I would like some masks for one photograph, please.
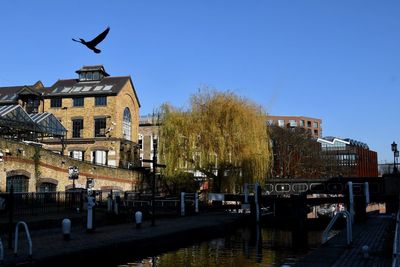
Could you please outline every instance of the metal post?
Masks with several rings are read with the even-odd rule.
[[[349,211],[351,218],[352,223],[354,220],[354,198],[352,182],[350,181],[348,182],[349,194]]]
[[[153,165],[152,190],[152,221],[151,225],[154,226],[155,226],[155,200],[156,182],[156,178],[157,160],[157,146],[153,139]]]
[[[1,238],[0,239],[0,265],[4,259],[4,251],[3,244]]]
[[[259,186],[258,181],[254,186],[255,196],[255,200],[256,216],[256,221],[257,223],[260,222],[260,214],[259,197]]]
[[[198,213],[199,211],[199,199],[198,194],[196,191],[194,196],[195,198],[195,213]]]
[[[9,215],[8,230],[8,246],[11,250],[12,248],[12,242],[13,224],[13,220],[14,202],[14,189],[12,184],[11,184],[9,196],[8,203],[7,203],[9,211]]]
[[[185,192],[181,192],[181,216],[185,216]]]
[[[249,193],[248,189],[248,185],[246,182],[244,185],[244,196],[245,200],[244,198],[244,203],[248,203],[248,197]]]
[[[364,188],[366,203],[367,206],[370,202],[369,186],[368,182],[365,182],[364,184]]]
[[[113,202],[112,198],[112,194],[111,192],[109,195],[108,193],[107,200],[107,211],[108,213],[112,213],[112,202]],[[112,192],[112,190],[110,191]]]

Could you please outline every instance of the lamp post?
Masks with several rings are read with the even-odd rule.
[[[397,145],[394,141],[391,145],[391,148],[394,154],[393,172],[395,174],[399,173],[398,172],[396,164],[396,160],[399,156],[399,152],[397,148]]]
[[[154,226],[155,226],[155,199],[156,183],[156,179],[157,161],[157,150],[158,146],[157,141],[159,141],[155,138],[153,138],[153,157],[152,161],[153,165],[152,184],[152,214],[151,225]]]

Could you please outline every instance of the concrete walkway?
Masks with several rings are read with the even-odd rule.
[[[35,230],[31,232],[33,247],[33,259],[31,263],[34,266],[71,266],[75,264],[90,262],[89,263],[99,262],[103,267],[109,264],[123,263],[127,254],[131,257],[136,253],[137,255],[151,251],[155,251],[162,246],[172,246],[178,242],[182,243],[199,239],[212,235],[222,235],[225,231],[232,230],[239,224],[243,218],[240,214],[218,213],[210,213],[193,216],[168,219],[161,219],[156,221],[156,226],[151,226],[149,221],[145,221],[140,229],[137,229],[133,223],[108,226],[97,228],[94,233],[88,233],[81,227],[76,227],[72,226],[72,231],[70,240],[64,242],[61,230],[61,225],[59,229]],[[18,256],[14,258],[13,251],[7,248],[5,251],[5,260],[4,265],[12,265],[25,263],[28,261],[27,254],[27,244],[25,236],[21,227],[20,234],[20,240]],[[6,246],[6,237],[2,236],[4,246]]]
[[[391,244],[393,235],[392,230],[394,218],[386,215],[370,215],[367,221],[362,224],[355,224],[353,227],[353,242],[349,247],[346,242],[346,232],[345,230],[317,249],[311,252],[303,259],[296,264],[296,266],[351,266],[391,266]],[[362,249],[366,244],[369,248],[369,254],[364,256]]]

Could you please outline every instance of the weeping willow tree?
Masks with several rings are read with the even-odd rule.
[[[194,173],[200,173],[209,180],[212,190],[216,192],[226,191],[231,192],[235,190],[235,186],[241,186],[245,183],[263,182],[270,168],[270,157],[269,138],[265,119],[266,115],[261,107],[246,99],[237,96],[230,92],[222,92],[203,90],[191,97],[190,106],[187,110],[176,108],[166,104],[161,107],[160,146],[160,159],[168,166],[163,171],[167,180],[176,182],[183,177],[187,178]]]

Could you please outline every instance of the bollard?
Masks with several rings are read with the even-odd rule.
[[[136,228],[141,228],[142,218],[142,212],[138,211],[135,213],[135,218]]]
[[[368,245],[364,245],[363,247],[362,245],[362,250],[363,256],[364,258],[368,258],[369,256],[369,247]]]
[[[107,211],[108,213],[112,213],[113,208],[112,207],[113,200],[112,199],[112,195],[110,194],[108,194],[107,199]]]
[[[63,218],[62,225],[62,231],[64,240],[69,240],[70,238],[71,227],[71,223],[70,219],[66,218],[64,220]]]
[[[93,221],[93,210],[95,203],[94,197],[90,196],[88,197],[87,210],[87,232],[93,232],[94,228]]]

